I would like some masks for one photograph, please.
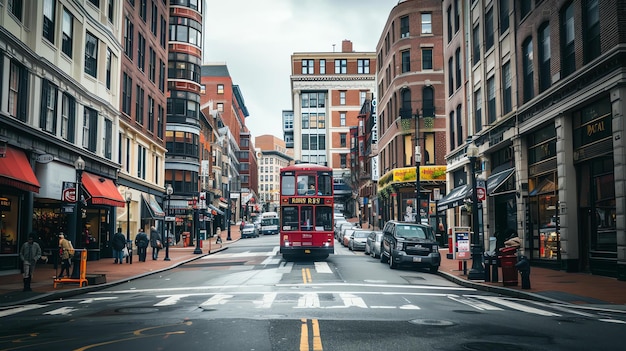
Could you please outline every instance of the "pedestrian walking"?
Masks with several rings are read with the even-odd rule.
[[[139,261],[144,262],[146,261],[147,252],[147,248],[150,242],[148,237],[142,227],[137,234],[135,238],[135,243],[137,247],[137,252],[139,257]]]
[[[217,227],[216,232],[216,244],[220,244],[222,243],[221,232],[221,228],[219,227]]]
[[[27,242],[23,244],[20,250],[20,258],[23,263],[23,284],[24,282],[23,292],[32,291],[30,286],[36,263],[42,257],[42,252],[39,244],[34,241],[35,237],[35,233],[31,233],[28,238]]]
[[[61,232],[58,237],[59,237],[59,256],[61,259],[61,271],[57,278],[62,278],[66,275],[63,274],[66,273],[69,278],[70,274],[71,258],[74,253],[74,249],[70,241],[65,238],[63,232]]]
[[[157,260],[159,251],[163,246],[161,236],[154,226],[151,227],[150,236],[150,242],[152,249],[152,258],[153,260]]]
[[[113,236],[111,240],[111,245],[113,252],[114,264],[122,264],[124,256],[123,251],[126,246],[126,240],[121,228],[118,228],[116,233]]]

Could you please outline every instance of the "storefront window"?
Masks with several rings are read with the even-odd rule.
[[[0,254],[16,254],[18,245],[18,215],[17,217],[18,209],[18,198],[11,196],[4,196],[0,198]]]

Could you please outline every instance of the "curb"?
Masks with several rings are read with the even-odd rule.
[[[44,302],[56,299],[61,299],[100,290],[117,285],[148,276],[166,271],[196,260],[206,256],[221,252],[229,248],[225,246],[208,253],[202,254],[183,261],[178,262],[168,267],[144,273],[108,283],[101,284],[83,287],[79,287],[75,289],[71,289],[55,292],[48,292],[29,298],[22,300],[4,304],[0,304],[0,308],[15,306],[30,303],[37,303]]]

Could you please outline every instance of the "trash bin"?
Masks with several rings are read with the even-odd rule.
[[[516,267],[517,261],[517,248],[511,247],[501,248],[499,257],[500,263],[502,270],[502,276],[503,286],[518,286],[518,275]]]
[[[71,276],[69,276],[73,279],[80,279],[81,273],[81,250],[75,250],[75,254],[71,257],[72,271]]]
[[[183,242],[183,246],[186,247],[190,246],[190,233],[188,232],[184,232],[183,234],[182,232]]]

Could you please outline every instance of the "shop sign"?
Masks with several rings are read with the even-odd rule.
[[[0,198],[0,211],[10,211],[11,209],[11,200],[7,198]]]
[[[64,180],[62,188],[62,201],[72,203],[76,202],[76,187],[75,182],[65,182]]]
[[[45,164],[46,163],[52,162],[54,160],[54,156],[50,154],[43,154],[38,156],[37,155],[36,162]]]

